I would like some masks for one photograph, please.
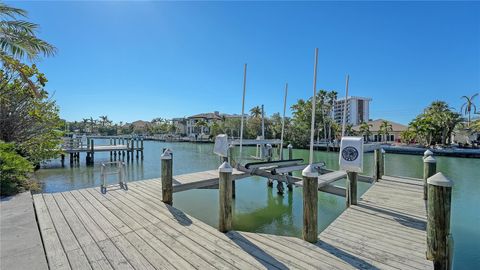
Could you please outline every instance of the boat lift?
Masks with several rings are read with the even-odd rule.
[[[233,157],[230,152],[232,146],[238,145],[240,149],[239,154],[239,159],[234,166],[240,171],[253,175],[261,176],[267,178],[269,187],[273,187],[273,181],[277,181],[277,189],[279,194],[284,194],[284,184],[285,182],[289,191],[293,190],[294,183],[302,181],[302,178],[293,176],[293,171],[300,171],[306,168],[310,164],[304,164],[302,159],[283,159],[283,143],[285,123],[286,102],[288,90],[288,82],[285,86],[284,105],[282,124],[281,139],[266,140],[264,129],[264,108],[262,104],[262,135],[255,140],[243,140],[244,113],[244,109],[246,86],[246,63],[244,69],[243,93],[242,104],[241,123],[240,140],[228,140],[227,136],[223,134],[216,137],[215,142],[214,153],[224,157]],[[260,161],[242,164],[242,145],[254,145],[257,147],[256,156],[248,157],[251,159],[260,160]],[[313,169],[319,172],[325,167],[325,163],[321,162],[314,164],[310,163]],[[279,152],[279,160],[273,160],[273,145],[278,146]]]

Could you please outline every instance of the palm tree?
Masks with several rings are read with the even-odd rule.
[[[90,132],[93,133],[95,123],[96,121],[92,118],[94,117],[90,117],[89,121],[90,123]]]
[[[366,142],[368,143],[369,141],[369,137],[371,136],[372,132],[370,131],[370,127],[372,127],[372,125],[365,122],[362,122],[360,125],[359,129],[360,133],[364,136]]]
[[[379,135],[384,135],[385,141],[386,142],[389,135],[389,133],[393,131],[393,127],[392,126],[388,121],[384,120],[380,125],[379,130]]]
[[[472,107],[475,115],[476,113],[476,106],[473,102],[473,100],[477,95],[478,97],[478,93],[470,97],[464,96],[460,97],[462,98],[466,101],[465,102],[462,106],[460,110],[463,114],[467,115],[468,113],[468,126],[470,126],[471,119],[471,115],[472,109]]]
[[[203,127],[207,127],[208,126],[207,122],[203,120],[200,120],[195,123],[195,127],[200,128],[200,133],[203,133]]]
[[[356,133],[354,129],[353,130],[353,125],[351,124],[346,124],[345,129],[345,136],[355,136],[355,132]]]
[[[22,9],[12,7],[0,2],[0,60],[3,65],[17,72],[20,76],[30,87],[38,98],[40,94],[34,82],[31,81],[28,74],[26,74],[21,64],[15,61],[15,59],[21,60],[26,57],[31,61],[37,60],[40,54],[47,57],[55,55],[56,48],[47,42],[36,37],[35,33],[38,29],[38,25],[33,23],[22,20],[17,18],[26,18],[27,12]]]
[[[107,118],[109,117],[105,115],[106,116],[99,116],[102,127],[104,127],[106,123],[108,123],[111,121]]]
[[[337,99],[338,93],[335,91],[331,91],[327,93],[329,108],[329,115],[332,115],[335,103]],[[328,136],[330,141],[331,139],[331,132],[332,128],[331,128],[333,121],[330,121],[332,124],[328,125],[330,126],[329,130],[328,128],[329,134]],[[345,98],[345,103],[347,100],[347,98]],[[346,106],[346,103],[345,104]]]
[[[85,131],[85,130],[89,121],[89,119],[87,118],[83,118],[82,121],[81,129],[84,133]]]
[[[252,117],[257,118],[261,116],[262,112],[261,108],[259,107],[261,106],[256,106],[250,109],[250,113]]]

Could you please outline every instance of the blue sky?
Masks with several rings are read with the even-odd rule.
[[[457,109],[462,105],[461,96],[480,92],[480,2],[301,2],[84,2],[7,2],[12,5],[26,9],[30,19],[41,26],[40,36],[56,46],[59,53],[54,57],[43,60],[38,64],[49,80],[47,88],[54,96],[61,109],[61,116],[69,120],[107,115],[114,121],[150,120],[155,117],[170,118],[217,110],[228,113],[241,113],[243,64],[248,62],[246,109],[264,103],[267,114],[282,111],[284,83],[289,82],[288,104],[292,105],[298,98],[308,98],[312,92],[313,64],[314,47],[319,47],[318,89],[337,90],[343,97],[346,73],[350,74],[350,95],[372,97],[370,118],[384,118],[406,124],[433,100],[444,100]]]

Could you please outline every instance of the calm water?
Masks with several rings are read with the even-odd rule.
[[[276,188],[267,188],[265,178],[251,177],[236,183],[236,198],[234,202],[234,228],[238,230],[300,237],[302,222],[302,190],[297,188],[291,193],[287,193],[283,196],[277,195]],[[480,222],[480,159],[437,157],[437,168],[454,181],[451,228],[455,242],[454,269],[471,269],[480,264],[480,230],[477,226]],[[160,155],[163,148],[168,147],[174,150],[174,174],[194,172],[218,168],[220,163],[219,158],[212,153],[213,144],[167,143],[145,141],[144,162],[134,160],[133,163],[127,163],[127,177],[130,181],[160,177]],[[81,156],[81,164],[76,167],[70,167],[67,158],[66,165],[63,169],[58,160],[54,160],[36,173],[36,177],[43,183],[43,192],[55,192],[96,186],[100,186],[100,163],[109,160],[109,153],[96,153],[95,158],[95,166],[86,168],[84,155]],[[218,224],[218,191],[213,189],[191,190],[174,194],[174,206],[214,227]],[[421,178],[423,173],[421,156],[386,154],[386,174],[407,176]],[[325,229],[345,208],[345,198],[319,192],[319,231]],[[338,169],[338,154],[330,152],[315,152],[315,161],[324,161],[330,169]],[[374,155],[367,153],[364,159],[364,174],[370,174]],[[294,158],[308,159],[308,150],[294,150]],[[359,182],[359,196],[367,190],[370,185]],[[246,148],[249,154],[254,154],[254,148]],[[338,185],[344,185],[344,180],[340,180]]]

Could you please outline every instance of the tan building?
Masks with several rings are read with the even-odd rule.
[[[394,122],[382,119],[377,119],[372,121],[368,121],[367,123],[370,127],[369,128],[371,135],[367,138],[364,136],[365,141],[374,142],[400,142],[400,134],[408,128],[407,126]],[[388,135],[380,134],[379,135],[380,127],[385,120],[391,125],[392,129]],[[357,126],[353,126],[353,130],[360,134],[360,125],[355,125]]]

